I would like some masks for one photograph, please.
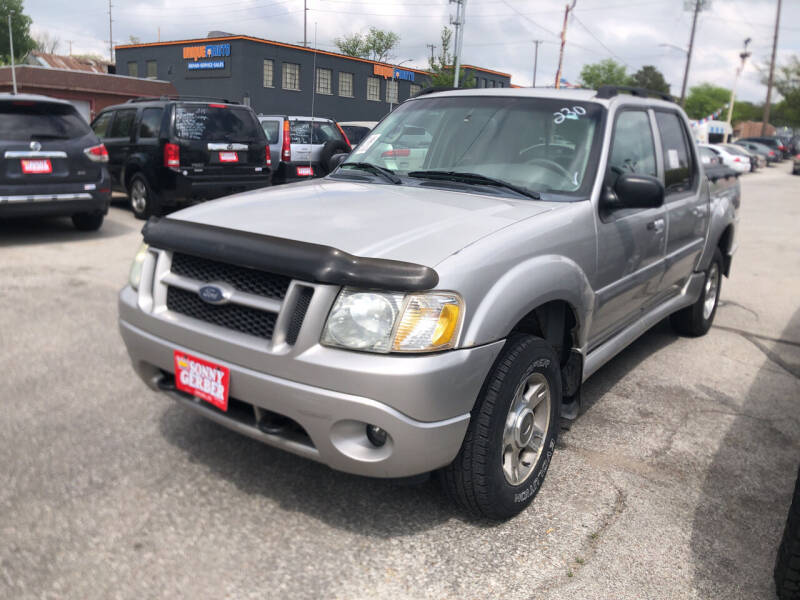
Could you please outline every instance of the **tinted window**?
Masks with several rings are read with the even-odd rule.
[[[121,110],[116,112],[115,117],[112,123],[108,136],[110,138],[129,138],[133,132],[133,130],[136,114],[136,109],[131,109],[129,110]]]
[[[190,140],[211,141],[254,141],[263,139],[263,135],[259,133],[261,129],[255,115],[248,109],[225,106],[203,105],[178,105],[175,109],[175,132],[177,137]]]
[[[611,154],[609,160],[609,168],[618,175],[620,171],[657,176],[656,166],[655,147],[648,115],[645,111],[623,111],[617,118],[614,128]]]
[[[667,194],[684,192],[690,189],[692,185],[692,173],[693,169],[692,160],[685,131],[678,114],[665,112],[656,112],[656,119],[661,137],[665,174],[665,186]]]
[[[357,144],[371,131],[370,128],[362,126],[351,126],[343,125],[341,126],[348,138],[351,144]]]
[[[157,138],[159,135],[163,111],[163,108],[146,108],[143,112],[139,129],[139,138]]]
[[[280,129],[280,121],[263,121],[261,124],[264,131],[266,135],[269,144],[274,144],[278,143],[279,139]]]
[[[96,135],[100,138],[103,138],[107,136],[108,127],[110,123],[113,112],[106,112],[97,117],[97,119],[93,122],[91,126]]]
[[[335,126],[332,123],[318,122],[313,123],[309,121],[292,121],[290,127],[291,143],[296,144],[324,144],[330,140],[335,140],[344,141],[343,137]]]
[[[90,132],[89,126],[72,105],[66,105],[25,101],[0,102],[0,140],[13,141],[21,141],[55,139],[68,139],[82,136]]]

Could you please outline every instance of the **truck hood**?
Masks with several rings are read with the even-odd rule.
[[[433,266],[477,240],[512,224],[557,207],[557,203],[514,199],[411,185],[390,185],[318,179],[300,183],[262,189],[195,206],[173,214],[172,218],[294,240],[331,246],[358,256],[391,259]]]

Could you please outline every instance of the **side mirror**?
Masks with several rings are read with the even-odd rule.
[[[656,208],[662,206],[664,202],[665,192],[663,183],[655,177],[647,175],[632,173],[623,173],[617,178],[613,192],[610,196],[615,196],[615,198],[607,198],[607,208],[611,209],[628,208]]]
[[[328,172],[332,172],[334,170],[346,159],[349,154],[347,153],[338,153],[331,156],[328,163]]]

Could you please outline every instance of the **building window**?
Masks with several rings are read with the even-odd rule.
[[[300,91],[299,83],[300,65],[293,63],[283,63],[282,78],[282,87],[283,89]]]
[[[374,101],[380,101],[380,78],[376,77],[368,77],[367,82],[367,100]]]
[[[153,60],[147,60],[146,63],[146,77],[149,79],[157,79],[157,61]]]
[[[339,72],[339,85],[338,90],[339,96],[353,98],[353,74],[351,73]]]
[[[138,77],[138,63],[136,62],[128,62],[128,76],[133,77]]]
[[[332,94],[332,72],[330,69],[318,68],[316,70],[316,93],[329,95]]]
[[[422,88],[422,86],[417,84],[410,84],[410,97],[412,97],[421,92]]]
[[[391,103],[398,103],[398,82],[392,79],[387,80],[386,91],[386,102]]]
[[[486,80],[483,78],[477,78],[477,87],[481,88],[485,88],[486,86]]]
[[[274,87],[274,61],[270,59],[264,59],[263,62],[263,87],[268,88]]]

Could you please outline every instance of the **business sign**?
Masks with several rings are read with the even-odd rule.
[[[196,61],[200,59],[207,58],[226,57],[230,56],[230,43],[224,44],[216,44],[193,46],[188,46],[183,48],[183,59],[192,60]]]
[[[190,70],[196,70],[219,69],[225,69],[225,62],[221,60],[217,61],[204,61],[192,62],[188,63],[187,68]]]
[[[374,74],[385,78],[389,78],[401,80],[405,80],[413,82],[416,74],[412,71],[403,70],[398,68],[394,68],[390,66],[374,64]]]
[[[211,44],[188,46],[182,48],[183,57],[186,61],[187,72],[185,77],[194,78],[230,77],[231,73],[229,61],[225,59],[231,55],[231,47],[229,43],[222,44]]]

